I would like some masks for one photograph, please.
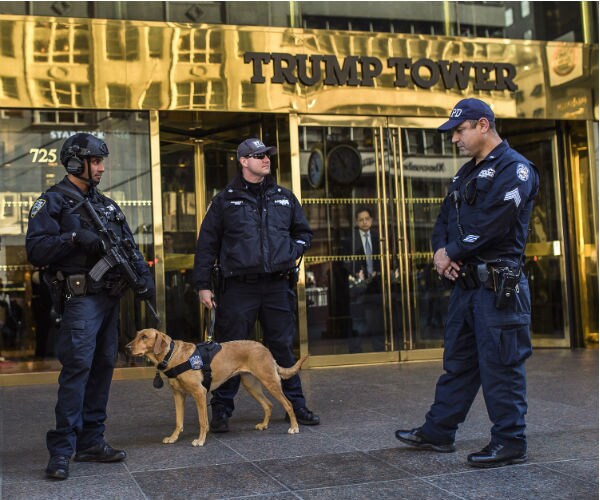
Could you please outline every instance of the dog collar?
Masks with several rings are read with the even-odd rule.
[[[165,370],[169,362],[174,350],[174,345],[175,345],[173,340],[171,340],[171,341],[168,353],[167,353],[162,362],[161,362],[157,365],[157,369],[160,370]]]

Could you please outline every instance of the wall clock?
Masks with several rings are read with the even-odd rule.
[[[349,144],[339,144],[331,149],[327,156],[327,165],[328,173],[331,179],[339,184],[345,185],[354,183],[360,177],[362,170],[362,159],[359,151],[353,146]]]
[[[311,153],[308,160],[307,175],[307,179],[309,184],[314,188],[320,188],[323,182],[324,178],[324,172],[325,168],[324,163],[324,157],[322,151],[319,149],[314,149]]]

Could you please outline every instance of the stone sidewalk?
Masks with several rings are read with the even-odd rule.
[[[191,441],[197,436],[197,416],[190,397],[186,404],[185,430],[177,444],[163,445],[160,440],[171,432],[174,422],[174,408],[169,387],[154,390],[151,380],[115,381],[112,390],[106,436],[109,444],[127,449],[127,461],[115,464],[71,463],[71,477],[66,481],[45,480],[43,471],[48,460],[44,432],[53,425],[56,386],[0,387],[0,500],[33,499],[305,499],[598,499],[598,352],[594,350],[537,350],[528,363],[528,413],[529,460],[526,464],[487,470],[473,469],[466,464],[466,455],[488,443],[490,423],[480,394],[465,423],[457,433],[457,453],[445,454],[411,450],[394,438],[395,429],[419,426],[433,398],[434,385],[441,372],[441,361],[304,370],[301,375],[309,407],[321,416],[322,425],[302,428],[299,435],[288,435],[282,409],[275,405],[271,428],[262,432],[253,429],[260,418],[260,407],[241,390],[229,434],[209,435],[203,448],[192,448]]]

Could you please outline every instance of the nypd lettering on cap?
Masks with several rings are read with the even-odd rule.
[[[480,237],[479,235],[475,235],[471,234],[472,235],[467,235],[463,240],[463,242],[469,243],[473,243],[477,241]]]
[[[529,168],[525,165],[521,163],[520,162],[517,166],[517,170],[516,171],[518,179],[524,182],[528,180],[529,176]]]
[[[38,212],[42,209],[46,202],[46,200],[41,198],[39,198],[33,205],[31,208],[30,213],[30,218],[32,218],[36,216]]]
[[[450,118],[458,118],[462,114],[463,110],[462,108],[455,108],[451,111],[450,116]]]

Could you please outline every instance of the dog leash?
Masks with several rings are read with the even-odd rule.
[[[205,317],[205,327],[207,334],[206,342],[213,342],[214,330],[216,315],[216,306],[212,305],[214,306],[210,308],[210,312],[208,313],[208,317]]]

